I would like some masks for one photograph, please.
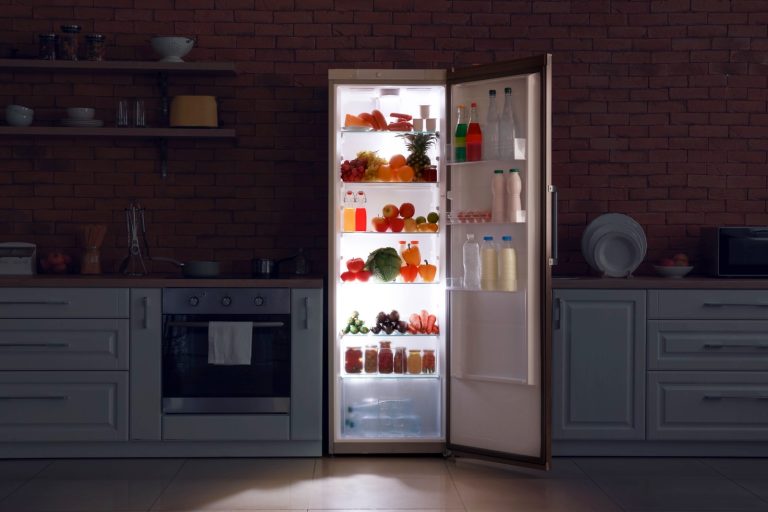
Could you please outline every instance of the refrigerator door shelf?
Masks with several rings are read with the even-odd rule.
[[[437,372],[430,374],[367,374],[363,373],[359,374],[349,374],[343,373],[339,375],[343,379],[361,379],[365,378],[370,379],[382,379],[386,380],[391,379],[397,380],[428,379],[439,379],[441,375]]]
[[[447,224],[453,226],[460,225],[475,226],[479,225],[488,226],[512,226],[518,224],[524,224],[527,218],[526,211],[516,211],[516,218],[514,223],[510,222],[492,222],[490,219],[490,211],[487,216],[483,211],[471,211],[449,212],[446,215]]]

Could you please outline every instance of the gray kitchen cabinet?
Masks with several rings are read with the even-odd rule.
[[[60,288],[0,288],[0,318],[128,318],[129,314],[128,301],[128,289],[90,288]]]
[[[692,290],[663,290],[649,290],[649,301],[648,318],[653,319],[699,319],[703,320],[732,319],[745,319],[764,320],[768,319],[768,290],[704,290],[700,289]]]
[[[555,323],[553,334],[553,424],[552,437],[556,440],[641,440],[645,438],[645,374],[646,292],[642,290],[583,290],[554,290]]]
[[[163,439],[175,441],[286,441],[290,439],[290,429],[291,419],[285,414],[244,414],[240,415],[208,414],[202,415],[190,414],[176,415],[172,414],[164,416],[163,423]]]
[[[323,386],[322,379],[323,357],[322,353],[323,337],[323,289],[292,289],[291,294],[291,331],[292,341],[291,388],[304,391],[291,397],[291,414],[290,436],[291,440],[322,440]]]
[[[28,441],[124,441],[128,439],[128,385],[127,372],[74,372],[68,371],[40,372],[27,371],[23,372],[0,372],[0,439],[5,442]]]
[[[136,440],[160,440],[162,428],[161,397],[162,323],[161,318],[161,289],[130,289],[130,438]]]

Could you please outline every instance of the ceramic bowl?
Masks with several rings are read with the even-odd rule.
[[[165,36],[155,37],[151,39],[151,45],[156,52],[163,57],[159,61],[166,62],[183,62],[182,57],[186,55],[193,48],[195,41],[187,37]]]
[[[660,276],[668,278],[681,278],[691,272],[694,267],[692,266],[660,266],[654,265],[654,269]]]
[[[81,121],[90,120],[94,119],[95,115],[95,109],[86,107],[72,107],[66,109],[67,116],[70,120],[74,120]]]
[[[5,117],[8,125],[20,127],[29,126],[32,124],[34,117],[34,110],[18,105],[10,105],[6,107]]]
[[[12,111],[23,115],[34,116],[34,110],[30,108],[21,105],[17,105],[11,104],[6,107],[6,112]]]

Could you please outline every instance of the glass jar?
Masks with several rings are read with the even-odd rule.
[[[47,34],[39,34],[39,59],[44,60],[56,60],[56,53],[57,35],[53,33]]]
[[[104,35],[100,34],[89,34],[85,36],[86,42],[86,59],[90,61],[101,61],[105,60],[106,54],[106,40]]]
[[[409,353],[407,361],[407,369],[409,374],[420,374],[422,369],[422,358],[420,350],[408,350]]]
[[[81,29],[80,25],[62,25],[61,28],[62,34],[59,38],[59,48],[58,57],[63,60],[78,61],[78,40]]]
[[[393,359],[393,354],[390,341],[381,341],[380,345],[378,357],[378,369],[379,373],[384,374],[389,374],[393,373],[393,368],[394,364]]]
[[[427,165],[422,170],[422,175],[425,182],[433,183],[437,182],[437,166],[433,165]]]
[[[429,374],[434,374],[436,370],[435,351],[431,349],[426,349],[423,351],[422,362],[422,373]]]
[[[378,369],[378,351],[376,345],[367,345],[366,348],[364,358],[364,369],[365,373],[377,373]]]
[[[394,358],[393,370],[395,374],[402,374],[406,373],[407,365],[407,360],[406,351],[405,347],[396,347],[395,351]]]
[[[345,369],[346,373],[355,374],[361,373],[363,366],[363,355],[361,347],[350,347],[346,349],[345,358]]]

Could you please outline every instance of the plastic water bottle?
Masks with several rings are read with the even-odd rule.
[[[484,135],[483,148],[483,160],[494,160],[499,158],[499,122],[500,120],[496,105],[496,91],[492,89],[489,92],[489,103],[488,112],[486,118],[486,125],[483,131]]]
[[[467,238],[463,245],[463,259],[464,273],[463,286],[467,289],[480,289],[481,273],[481,262],[479,245],[474,238],[474,234],[467,234]]]
[[[498,289],[504,291],[517,291],[517,268],[516,253],[512,243],[512,238],[509,234],[502,236],[502,242],[499,259],[499,270]]]
[[[515,120],[512,102],[512,90],[510,86],[505,89],[505,99],[503,108],[499,123],[499,145],[500,157],[504,159],[514,159],[515,155]]]
[[[481,251],[481,288],[484,290],[496,290],[498,286],[498,251],[492,236],[484,236]]]

